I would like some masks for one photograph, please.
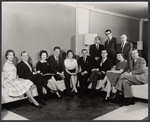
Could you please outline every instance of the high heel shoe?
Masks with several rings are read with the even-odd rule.
[[[38,104],[40,105],[35,105],[33,102],[31,105],[38,108],[42,108],[42,105]]]

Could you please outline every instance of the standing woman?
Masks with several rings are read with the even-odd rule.
[[[78,67],[77,60],[73,58],[74,56],[74,54],[72,50],[68,50],[67,53],[67,57],[64,62],[65,66],[66,73],[65,78],[65,80],[68,80],[65,82],[69,83],[70,82],[70,78],[71,76],[72,87],[73,85],[72,92],[75,91],[77,93],[78,92],[76,86],[77,81],[77,77]]]
[[[42,75],[45,79],[46,80],[48,81],[48,86],[49,88],[53,88],[52,92],[53,91],[57,93],[55,94],[59,97],[57,98],[61,98],[61,97],[58,91],[58,90],[61,91],[62,91],[58,85],[55,79],[50,72],[49,66],[49,62],[48,64],[47,60],[48,55],[47,51],[43,50],[40,52],[40,56],[41,60],[37,63],[36,68],[37,72],[41,73]]]
[[[4,77],[4,88],[5,86],[7,90],[8,89],[9,96],[16,97],[17,97],[21,96],[25,94],[28,96],[29,101],[33,103],[36,107],[40,108],[41,106],[33,97],[31,93],[30,88],[32,87],[33,83],[29,80],[27,80],[20,78],[17,77],[17,71],[15,65],[13,64],[13,60],[15,56],[15,54],[13,50],[7,50],[5,54],[5,58],[7,59],[3,67]]]
[[[105,98],[104,101],[108,101],[110,98],[111,86],[115,86],[115,85],[118,80],[120,76],[128,67],[128,65],[127,60],[124,59],[124,55],[120,52],[118,52],[117,55],[117,60],[119,61],[115,67],[114,67],[110,70],[106,72],[106,76],[105,77],[101,83],[99,88],[100,88],[104,85],[103,84],[107,82],[107,93]]]

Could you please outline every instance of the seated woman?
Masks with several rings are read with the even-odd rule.
[[[77,93],[78,92],[76,86],[77,81],[77,77],[78,67],[77,60],[73,58],[74,54],[72,50],[68,50],[67,53],[67,57],[64,61],[66,73],[65,74],[65,80],[68,80],[66,82],[70,85],[70,76],[71,78],[72,85],[73,87],[71,92],[75,91]],[[70,86],[68,87],[70,88]]]
[[[14,66],[13,61],[15,54],[13,50],[7,50],[5,54],[5,58],[7,59],[3,67],[4,77],[4,88],[5,86],[7,90],[8,89],[9,96],[15,97],[19,97],[25,94],[28,96],[29,101],[33,103],[33,105],[39,108],[41,108],[41,106],[33,97],[30,90],[33,84],[30,80],[26,80],[21,78],[17,78],[17,71],[15,65]]]
[[[117,60],[119,60],[119,61],[116,66],[115,66],[110,70],[106,72],[106,75],[103,80],[100,84],[99,88],[101,88],[104,84],[105,83],[107,82],[107,93],[105,98],[104,101],[108,101],[110,99],[111,85],[114,86],[115,86],[116,83],[122,73],[126,70],[128,66],[127,62],[124,58],[123,54],[119,52],[117,54]]]
[[[48,81],[48,86],[50,89],[54,89],[52,91],[57,93],[55,94],[59,97],[57,98],[61,98],[61,97],[58,91],[58,90],[61,91],[60,86],[59,88],[58,84],[53,76],[51,75],[54,75],[50,73],[49,64],[47,61],[48,54],[47,51],[43,50],[40,52],[40,56],[41,60],[37,63],[36,68],[37,72],[41,73],[42,75],[45,79],[46,80]]]

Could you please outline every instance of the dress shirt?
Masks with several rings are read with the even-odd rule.
[[[23,61],[29,68],[32,73],[32,69],[29,63],[25,61]]]

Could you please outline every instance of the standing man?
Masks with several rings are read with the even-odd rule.
[[[130,65],[129,62],[130,64],[131,56],[131,52],[133,47],[132,43],[127,41],[127,36],[125,34],[121,34],[120,38],[121,36],[121,42],[118,47],[118,50],[116,51],[121,52],[124,54],[125,59],[127,59],[128,65]]]
[[[140,85],[146,83],[147,83],[146,76],[147,78],[148,72],[146,70],[146,62],[144,58],[138,56],[139,54],[137,49],[133,49],[135,50],[132,50],[132,59],[130,65],[131,63],[130,68],[130,72],[126,72],[121,75],[115,87],[117,90],[116,94],[113,96],[113,100],[117,99],[118,95],[119,97],[120,91],[123,94],[126,100],[124,101],[126,101],[124,105],[128,106],[129,105],[134,104],[134,102],[130,87],[132,85]]]
[[[97,65],[95,64],[99,61],[98,60],[102,58],[101,56],[101,52],[104,48],[104,46],[100,44],[100,40],[101,40],[99,36],[95,37],[95,44],[91,45],[89,51],[90,49],[90,55],[93,59],[93,65]]]
[[[22,62],[18,63],[17,68],[17,72],[19,77],[22,78],[31,80],[36,86],[37,87],[37,91],[39,96],[39,102],[44,105],[45,105],[45,103],[43,99],[43,91],[42,87],[44,87],[47,91],[48,95],[50,94],[50,90],[48,86],[47,87],[47,82],[42,76],[39,71],[39,73],[37,72],[33,72],[33,68],[32,64],[28,62],[29,56],[27,52],[25,51],[24,50],[21,54],[21,61]]]
[[[83,56],[78,59],[79,70],[80,68],[81,70],[81,72],[79,72],[78,77],[81,89],[81,90],[85,87],[87,83],[87,79],[88,79],[91,73],[91,70],[93,66],[93,61],[91,56],[88,56],[88,50],[86,49],[82,49],[82,51],[81,51]]]
[[[64,65],[64,61],[60,56],[61,48],[59,46],[55,46],[57,47],[54,47],[54,55],[53,55],[48,58],[48,62],[50,67],[49,68],[51,73],[54,73],[54,76],[56,80],[63,80],[65,78],[64,73],[65,69]]]
[[[108,52],[108,58],[113,61],[113,65],[117,64],[116,63],[116,47],[117,43],[116,42],[116,38],[112,36],[112,33],[110,29],[107,29],[105,32],[105,34],[107,38],[107,40],[105,42],[105,47]]]

